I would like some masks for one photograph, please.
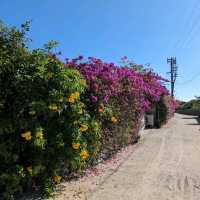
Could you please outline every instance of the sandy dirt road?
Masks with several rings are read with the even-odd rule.
[[[73,200],[77,199],[90,200],[200,200],[200,126],[195,116],[189,116],[176,114],[174,118],[171,119],[167,125],[160,129],[145,130],[141,140],[136,146],[133,152],[127,154],[117,169],[112,169],[112,165],[108,165],[104,173],[95,177],[89,177],[83,180],[68,183],[60,196],[56,197],[56,200],[67,199]]]

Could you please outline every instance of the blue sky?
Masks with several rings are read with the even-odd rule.
[[[94,56],[112,62],[119,62],[120,58],[125,55],[139,64],[151,63],[151,67],[166,78],[169,67],[166,62],[167,57],[176,56],[179,68],[179,76],[176,87],[176,97],[183,100],[188,100],[192,98],[196,95],[200,95],[200,58],[199,54],[200,50],[200,0],[194,0],[117,0],[34,0],[30,1],[20,0],[0,0],[0,18],[5,24],[18,26],[26,20],[32,20],[31,29],[29,35],[33,40],[30,47],[35,48],[40,47],[49,40],[57,40],[60,44],[58,49],[62,51],[63,57],[75,57],[79,55],[90,56]]]

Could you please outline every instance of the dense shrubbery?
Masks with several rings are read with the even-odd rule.
[[[84,104],[80,99],[86,87],[85,81],[77,70],[63,67],[63,63],[43,50],[36,50],[31,52],[25,47],[24,32],[24,28],[21,32],[14,29],[9,30],[1,26],[0,35],[0,101],[0,173],[0,185],[1,197],[5,199],[11,199],[13,194],[17,192],[32,188],[39,189],[39,187],[46,193],[51,192],[52,185],[59,182],[62,174],[67,170],[71,171],[83,168],[87,161],[96,156],[100,146],[100,127],[98,121],[91,117],[86,110]]]
[[[103,152],[110,153],[114,152],[121,147],[135,141],[137,138],[138,129],[140,125],[140,120],[144,113],[146,111],[159,101],[162,96],[168,95],[168,90],[161,84],[166,81],[151,71],[139,68],[139,70],[126,65],[119,67],[111,63],[105,63],[99,59],[91,58],[85,60],[83,57],[79,57],[79,58],[67,61],[66,67],[78,69],[85,78],[87,82],[88,87],[86,92],[87,96],[87,102],[91,115],[98,117],[102,123],[102,136]],[[114,122],[115,126],[113,126],[112,121]]]
[[[176,111],[181,114],[196,115],[200,115],[200,97],[196,97],[196,99],[193,99],[187,102],[183,102],[179,101],[178,104],[177,110]]]
[[[177,102],[174,100],[169,96],[162,96],[159,101],[155,104],[156,116],[156,120],[155,120],[157,128],[158,127],[159,127],[166,123],[170,117],[171,118],[174,114],[177,106]]]
[[[65,64],[58,59],[57,56],[50,53],[50,49],[51,45],[46,45],[46,49],[40,49],[31,51],[26,47],[27,41],[25,34],[28,29],[28,25],[23,25],[21,31],[14,28],[7,28],[1,24],[0,29],[0,134],[0,198],[7,199],[12,199],[15,195],[25,191],[39,190],[46,194],[50,194],[54,185],[59,183],[63,176],[75,171],[78,171],[97,161],[101,152],[111,154],[123,146],[133,142],[137,139],[137,135],[140,124],[140,120],[144,113],[162,99],[167,98],[168,93],[166,89],[163,85],[163,79],[157,75],[150,71],[133,68],[129,66],[119,67],[111,63],[105,63],[99,59],[91,58],[85,60],[81,57],[72,60],[68,60]],[[169,108],[164,116],[173,110],[173,101],[165,99],[164,104],[168,102]]]
[[[200,111],[200,98],[198,97],[196,97],[196,99],[191,100],[187,102],[182,103],[182,106],[181,104],[180,109],[185,110],[189,110],[190,109]]]

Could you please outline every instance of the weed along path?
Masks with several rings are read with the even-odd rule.
[[[96,171],[79,180],[68,182],[62,184],[63,188],[61,194],[54,196],[56,200],[72,199],[95,200],[151,200],[200,200],[200,127],[196,118],[192,116],[189,116],[176,114],[163,128],[157,129],[145,130],[139,143],[135,145],[128,147],[121,152],[112,160],[98,166],[97,165]]]

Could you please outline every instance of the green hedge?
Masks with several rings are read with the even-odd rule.
[[[163,125],[167,123],[168,119],[170,119],[174,114],[177,104],[175,100],[169,96],[163,96],[155,105],[155,123],[156,127],[160,128]]]
[[[63,64],[52,55],[45,50],[40,50],[29,51],[26,45],[25,33],[28,26],[23,26],[21,31],[14,28],[8,29],[1,23],[0,33],[0,115],[0,199],[14,199],[15,195],[25,191],[36,190],[40,190],[47,195],[52,192],[53,185],[59,183],[63,174],[78,170],[82,168],[86,165],[86,161],[94,159],[100,147],[100,124],[88,114],[84,104],[81,100],[81,96],[84,92],[86,87],[85,81],[77,70],[74,69],[64,68]]]

